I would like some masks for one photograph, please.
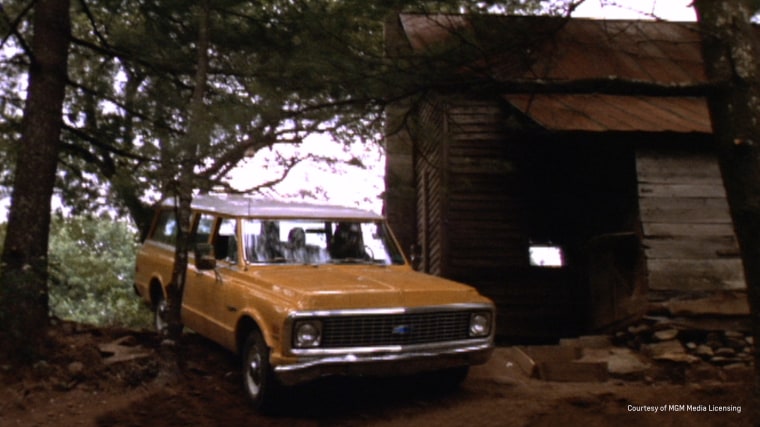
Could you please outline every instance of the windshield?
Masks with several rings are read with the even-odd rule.
[[[243,219],[242,224],[242,233],[245,259],[247,263],[284,263],[307,264],[350,263],[368,263],[386,265],[404,263],[404,259],[383,223],[371,221],[294,220],[287,219]]]

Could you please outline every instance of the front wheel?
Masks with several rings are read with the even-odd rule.
[[[275,408],[279,385],[274,377],[269,361],[269,349],[260,332],[256,331],[252,331],[248,336],[243,347],[242,356],[242,371],[244,388],[255,409],[261,412],[270,412]]]

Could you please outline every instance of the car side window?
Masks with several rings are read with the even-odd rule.
[[[232,264],[237,263],[238,256],[237,233],[237,220],[230,218],[223,218],[220,222],[216,233],[213,239],[214,252],[216,260],[223,260]]]
[[[164,210],[160,212],[153,232],[152,239],[156,241],[174,246],[176,242],[177,230],[177,223],[174,211],[170,210]]]
[[[194,240],[195,243],[207,243],[211,234],[214,223],[214,216],[207,214],[201,214],[198,220],[197,228],[196,228]]]

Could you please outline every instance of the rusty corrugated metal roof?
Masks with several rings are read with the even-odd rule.
[[[401,14],[400,21],[413,52],[421,53],[447,44],[468,43],[489,57],[481,59],[490,62],[495,78],[559,81],[614,78],[632,81],[674,85],[688,85],[703,84],[706,80],[703,68],[699,34],[695,23],[651,21],[572,19],[542,16],[464,15],[429,15]],[[516,62],[529,63],[524,69],[517,69],[512,65]]]
[[[700,37],[695,23],[649,21],[572,19],[528,16],[400,15],[401,23],[412,51],[420,53],[453,43],[472,43],[484,56],[474,68],[494,81],[536,83],[548,86],[552,83],[565,84],[562,93],[503,94],[505,99],[538,123],[550,129],[591,131],[712,132],[705,98],[611,93],[605,94],[568,90],[568,84],[574,82],[595,82],[602,92],[605,82],[624,82],[680,88],[698,87],[706,83],[701,51]]]
[[[469,20],[463,15],[425,15],[403,14],[400,17],[402,25],[413,50],[416,52],[421,52],[432,46],[440,45],[447,42],[459,31],[470,28]]]
[[[593,94],[510,94],[503,97],[510,103],[541,126],[551,130],[566,131],[588,131],[592,132],[615,131],[673,132],[691,132],[712,133],[706,99],[697,97],[666,97]]]
[[[614,79],[678,86],[701,84],[705,82],[699,37],[693,24],[644,21],[619,21],[569,20],[556,34],[556,38],[545,41],[536,55],[536,61],[525,76],[550,81],[561,81],[591,79]]]

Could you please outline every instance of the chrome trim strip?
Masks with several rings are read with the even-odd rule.
[[[373,354],[398,354],[402,353],[427,352],[438,350],[469,348],[477,344],[484,344],[491,341],[490,337],[480,337],[465,340],[440,342],[409,345],[397,345],[383,346],[361,347],[326,348],[313,348],[291,349],[291,354],[298,356],[312,356],[316,357],[323,356],[330,356],[350,354],[372,355]]]
[[[307,317],[334,316],[369,315],[381,315],[404,314],[433,312],[446,311],[481,310],[493,311],[494,307],[492,304],[484,303],[459,303],[455,304],[441,305],[436,306],[406,307],[375,308],[365,309],[349,309],[327,310],[301,311],[291,313],[288,317],[293,319]]]
[[[366,354],[352,353],[307,359],[293,364],[274,366],[274,373],[284,385],[294,385],[306,381],[310,381],[325,375],[344,374],[394,375],[444,369],[448,367],[465,366],[486,363],[494,348],[492,340],[463,347],[452,347],[435,351],[423,351],[423,350],[394,353]]]

